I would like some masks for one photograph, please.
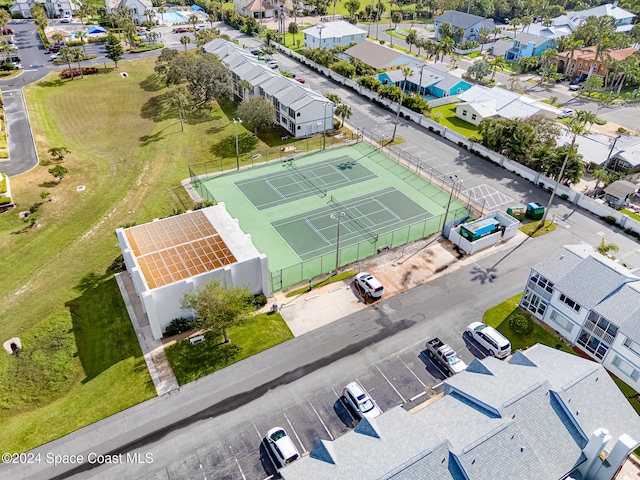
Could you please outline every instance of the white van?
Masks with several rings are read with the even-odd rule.
[[[490,355],[500,359],[503,359],[511,354],[511,345],[507,338],[502,335],[502,334],[492,327],[479,322],[474,322],[468,326],[466,330],[479,344],[489,351]]]

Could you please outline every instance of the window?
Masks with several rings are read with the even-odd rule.
[[[640,344],[639,344],[627,337],[623,343],[625,347],[629,348],[629,349],[635,353],[635,354],[640,355]]]
[[[541,318],[544,316],[547,306],[546,301],[540,296],[533,291],[527,288],[521,302],[521,305],[532,313]]]
[[[577,344],[581,345],[588,352],[601,361],[606,354],[609,348],[613,343],[618,330],[617,326],[595,312],[591,311],[588,316],[577,339]]]
[[[554,285],[553,283],[537,273],[534,273],[531,277],[528,286],[530,288],[538,293],[548,300],[551,296],[554,290]]]
[[[564,303],[577,312],[579,312],[581,308],[577,303],[562,293],[559,298],[561,302],[563,302]]]
[[[301,116],[300,112],[297,112],[296,115],[296,117],[300,117]]]
[[[553,310],[550,315],[550,319],[564,330],[569,333],[573,330],[574,325],[571,321],[555,310]]]
[[[477,116],[478,115],[474,114],[472,116],[472,120],[476,120]]]
[[[636,369],[629,363],[616,355],[614,358],[612,363],[623,373],[632,379],[632,380],[637,381],[640,376],[640,372]]]
[[[299,124],[297,127],[297,130],[300,130],[301,128],[301,127]]]
[[[463,116],[467,116],[467,110],[463,110],[462,114]]]

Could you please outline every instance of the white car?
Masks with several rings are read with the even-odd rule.
[[[59,53],[53,53],[50,57],[50,61],[52,61],[56,59],[58,59],[62,57],[61,53],[57,52]]]
[[[296,460],[300,457],[299,453],[291,438],[283,428],[279,427],[275,427],[268,431],[265,439],[278,463],[277,468],[280,468]]]
[[[71,23],[72,21],[72,17],[68,15],[66,15],[59,21],[62,23]]]
[[[583,85],[577,84],[573,84],[575,85],[570,85],[569,88],[570,91],[578,91],[583,89],[584,87]]]
[[[268,59],[267,64],[271,69],[274,69],[279,68],[277,61],[273,60],[269,60]]]
[[[342,393],[343,397],[347,403],[360,419],[365,418],[374,418],[378,416],[382,413],[363,387],[356,382],[352,382],[345,386]]]
[[[356,283],[362,290],[366,295],[372,298],[380,298],[384,293],[384,288],[382,284],[372,275],[366,272],[363,272],[356,275]]]
[[[508,339],[494,328],[483,323],[479,322],[473,322],[467,327],[466,332],[470,334],[473,339],[487,350],[490,355],[500,359],[504,358],[511,354],[511,345]]]
[[[564,109],[558,114],[558,118],[567,118],[572,116],[574,112],[572,109]]]

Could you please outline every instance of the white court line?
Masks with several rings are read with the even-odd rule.
[[[330,245],[331,245],[331,242],[328,241],[325,236],[321,234],[319,230],[306,218],[305,217],[305,221],[310,228],[325,242]]]
[[[299,443],[302,447],[303,449],[303,453],[307,453],[307,450],[290,421],[285,412],[283,412],[283,416],[284,416],[292,431],[297,439]]]
[[[246,477],[239,463],[237,458],[234,457],[235,460],[239,470],[242,476],[243,480],[246,480]]]
[[[202,464],[199,464],[199,466],[202,472],[204,480],[207,480],[207,477],[203,467]]]
[[[318,418],[323,426],[325,430],[329,436],[331,440],[335,440],[333,436],[320,416],[317,411],[309,400],[307,400],[307,401]]]
[[[383,377],[392,388],[398,395],[401,399],[403,403],[407,403],[406,399],[405,399],[392,383],[389,380],[386,376],[380,369],[376,364],[376,369],[380,372]]]
[[[278,195],[282,198],[284,199],[287,198],[267,179],[265,179],[265,183]],[[272,201],[271,203],[273,203]]]
[[[398,355],[397,357],[410,372],[419,382],[423,387],[426,387],[426,383],[425,385],[422,381],[413,371]]]

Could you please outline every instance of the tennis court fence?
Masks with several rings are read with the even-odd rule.
[[[394,231],[377,235],[377,239],[373,241],[367,240],[340,248],[338,255],[338,271],[342,267],[368,258],[390,249],[423,239],[435,233],[440,232],[443,226],[444,214],[401,228]],[[270,281],[272,291],[279,291],[310,280],[324,274],[328,274],[336,270],[336,251],[280,269],[270,271]],[[457,209],[452,209],[447,216],[449,220],[467,216],[468,212],[466,208],[461,207]]]

